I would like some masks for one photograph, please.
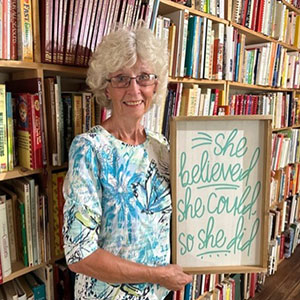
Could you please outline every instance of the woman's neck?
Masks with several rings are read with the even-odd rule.
[[[116,120],[112,117],[110,117],[102,123],[102,127],[104,128],[116,138],[125,142],[132,145],[137,145],[141,144],[145,142],[146,136],[145,131],[143,127],[140,123],[140,121],[134,122],[129,123],[128,121],[124,122],[120,120]]]

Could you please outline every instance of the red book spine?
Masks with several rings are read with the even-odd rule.
[[[86,66],[88,62],[88,58],[90,50],[91,44],[92,36],[94,29],[95,24],[96,14],[98,7],[98,1],[95,0],[93,5],[92,10],[91,19],[89,28],[87,38],[83,55],[83,58],[82,65]]]
[[[8,39],[7,41],[8,33],[7,35],[9,23],[8,16],[8,0],[3,0],[2,3],[2,58],[4,59],[8,59],[8,52],[7,54],[8,46]]]
[[[10,59],[13,60],[17,60],[17,0],[11,0],[10,19],[10,28],[11,32],[10,43],[11,43],[10,50]]]
[[[103,36],[106,22],[107,18],[107,14],[109,5],[109,1],[108,0],[104,0],[103,5],[101,17],[99,26],[97,39],[96,43],[96,47],[102,40]]]
[[[265,2],[265,0],[259,0],[258,11],[257,21],[256,30],[257,32],[261,32],[262,30],[262,26],[263,14]]]
[[[91,10],[91,4],[93,4],[93,1],[88,1],[87,3],[86,1],[83,7],[81,23],[79,32],[79,36],[76,48],[75,63],[75,65],[81,65],[81,61],[84,51],[84,40],[87,33],[89,22],[90,21],[89,18],[90,18],[89,14]]]
[[[250,25],[250,29],[255,30],[256,26],[257,21],[256,23],[256,21],[258,13],[258,1],[260,0],[251,0],[254,1],[253,6],[252,17],[252,21]]]
[[[215,99],[213,111],[213,115],[217,115],[218,114],[219,98],[219,89],[215,89]]]
[[[28,97],[30,97],[31,106],[32,122],[32,142],[33,150],[32,148],[33,153],[34,169],[38,169],[43,167],[42,154],[42,146],[41,125],[40,105],[38,93],[33,95],[32,95],[28,94]]]

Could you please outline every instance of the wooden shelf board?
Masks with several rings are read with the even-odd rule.
[[[194,84],[201,84],[206,85],[204,84],[221,85],[225,85],[226,81],[224,80],[214,80],[200,79],[188,78],[176,77],[178,78],[169,77],[169,78],[168,82],[172,83],[173,82],[178,82]]]
[[[229,81],[228,84],[229,84],[229,88],[231,87],[235,87],[243,89],[249,89],[262,90],[266,90],[271,91],[269,90],[276,91],[293,91],[294,89],[285,88],[277,87],[264,86],[258,85],[254,85],[237,82],[235,82]]]
[[[205,17],[219,23],[228,24],[230,23],[226,20],[213,15],[202,12],[193,8],[188,7],[181,4],[176,3],[169,0],[160,0],[159,13],[160,15],[164,15],[172,12],[177,10],[181,10],[185,9],[189,11],[190,14]]]
[[[55,75],[59,74],[63,74],[67,76],[78,77],[82,77],[80,78],[86,77],[87,72],[87,68],[85,67],[70,66],[53,64],[42,64],[40,65],[43,70],[44,71],[55,74]]]
[[[295,6],[291,4],[284,0],[281,0],[283,4],[284,4],[291,10],[292,10],[298,14],[300,14],[300,9],[295,7]]]
[[[43,169],[31,170],[19,166],[15,168],[14,169],[14,170],[6,172],[0,173],[0,181],[2,181],[17,178],[31,175],[36,174],[42,173],[43,171]]]
[[[18,261],[13,263],[12,264],[12,273],[8,276],[3,278],[3,283],[7,282],[13,279],[21,276],[35,270],[41,268],[39,267],[45,266],[45,263],[40,264],[35,266],[29,267],[25,267],[23,263],[24,262]]]
[[[17,70],[26,70],[30,69],[35,70],[39,67],[39,64],[34,62],[28,62],[12,60],[0,60],[0,64],[1,72],[5,71],[6,72],[14,72]]]
[[[280,44],[289,50],[296,51],[300,51],[297,47],[290,45],[287,44],[281,41],[279,41],[271,37],[265,35],[261,33],[257,32],[239,24],[232,22],[232,24],[231,25],[244,33],[247,34],[246,41],[246,45],[250,45],[254,43],[267,42],[265,41],[271,42],[278,43]]]

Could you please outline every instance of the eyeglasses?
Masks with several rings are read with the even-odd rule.
[[[148,86],[152,85],[156,82],[157,78],[157,75],[153,74],[148,74],[144,73],[135,77],[132,77],[124,75],[119,75],[110,79],[106,79],[107,81],[111,83],[112,87],[117,88],[126,88],[129,86],[132,79],[135,79],[138,85],[139,84],[141,86]]]

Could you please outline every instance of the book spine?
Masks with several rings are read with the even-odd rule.
[[[8,236],[10,253],[11,262],[16,262],[17,258],[17,254],[16,249],[17,249],[16,245],[15,226],[15,220],[13,212],[13,202],[11,197],[7,197],[6,202],[7,225],[8,232]]]
[[[12,106],[11,97],[11,93],[9,92],[7,93],[6,94],[6,108],[7,128],[7,146],[8,166],[8,171],[13,170],[14,166],[14,152],[13,154],[14,148],[13,150],[14,136],[13,117]]]
[[[1,84],[0,85],[0,173],[8,171],[8,167],[7,160],[8,162],[7,143],[7,127],[6,106],[6,90],[5,85]]]
[[[17,60],[18,56],[17,49],[17,8],[17,0],[11,0],[10,15],[10,29],[11,33],[10,38],[11,47],[10,48],[10,59],[13,60]]]
[[[32,9],[31,0],[19,0],[18,13],[18,36],[19,34],[18,43],[18,58],[23,61],[32,62],[33,62],[33,44],[32,21]]]
[[[2,269],[2,273],[3,277],[6,277],[11,274],[12,270],[11,266],[10,253],[8,235],[7,217],[6,206],[6,196],[4,195],[0,195],[0,235],[1,239],[0,248],[1,261]]]
[[[17,94],[17,106],[18,118],[17,122],[18,122],[17,128],[18,146],[18,150],[19,164],[24,167],[30,169],[34,169],[34,163],[32,155],[32,144],[31,133],[30,128],[32,128],[32,120],[31,107],[30,109],[31,104],[28,98],[29,98],[30,94]]]
[[[20,238],[19,236],[18,243],[19,247],[21,256],[25,267],[29,266],[28,255],[27,239],[26,228],[25,209],[24,201],[23,203],[20,199],[19,200],[18,198],[17,207],[17,223],[18,231],[20,234]]]

